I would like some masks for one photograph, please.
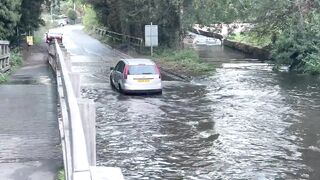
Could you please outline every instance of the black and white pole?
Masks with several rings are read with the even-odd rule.
[[[153,50],[152,37],[152,23],[151,21],[150,28],[150,44],[151,54],[151,58],[153,55]]]

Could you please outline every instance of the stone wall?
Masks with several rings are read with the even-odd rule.
[[[244,53],[252,55],[255,58],[260,59],[267,60],[271,58],[271,52],[265,49],[252,46],[242,43],[228,40],[226,39],[223,40],[223,45],[224,45],[231,48],[244,52]]]

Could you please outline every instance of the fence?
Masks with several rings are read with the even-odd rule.
[[[9,56],[10,58],[9,47],[9,42],[7,41],[1,41],[0,39],[0,73],[3,73],[9,70],[10,68],[10,63]]]
[[[144,45],[143,43],[143,39],[138,37],[131,36],[107,30],[103,28],[99,28],[95,27],[94,29],[95,33],[96,33],[102,36],[106,36],[110,38],[112,41],[117,42],[123,43],[127,43],[133,46],[140,47]]]
[[[62,51],[57,41],[56,40],[54,45],[50,46],[49,53],[49,62],[52,68],[56,72],[58,95],[60,106],[60,112],[61,118],[59,121],[59,125],[64,162],[65,176],[65,180],[101,180],[105,179],[112,180],[125,180],[121,172],[120,168],[104,167],[96,167],[95,120],[95,106],[93,100],[83,99],[78,99],[80,95],[80,75],[76,73],[72,72],[72,65],[69,59],[64,57],[68,57],[67,53]]]

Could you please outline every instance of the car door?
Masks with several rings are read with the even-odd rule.
[[[119,69],[120,63],[121,62],[118,62],[111,74],[111,77],[114,85],[115,83],[115,86],[118,82],[117,73],[117,69]]]
[[[120,61],[115,69],[115,83],[117,84],[121,83],[121,82],[123,75],[122,75],[125,64],[123,61]]]

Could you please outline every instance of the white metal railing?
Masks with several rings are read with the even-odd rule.
[[[75,74],[70,72],[71,68],[70,60],[65,60],[64,55],[57,41],[55,41],[53,52],[49,52],[49,62],[52,68],[56,73],[58,94],[59,96],[61,121],[59,121],[59,125],[64,162],[65,176],[66,180],[102,180],[106,179],[111,180],[125,180],[122,174],[120,168],[106,167],[95,167],[96,162],[95,142],[95,131],[95,110],[92,110],[92,101],[88,101],[81,99],[77,99],[74,89],[76,89],[73,80],[76,80],[71,76]],[[89,114],[90,117],[84,116]],[[87,111],[87,113],[83,113],[83,111]]]
[[[108,29],[102,28],[94,27],[94,31],[98,34],[102,36],[106,36],[112,39],[113,41],[124,42],[128,43],[134,46],[140,47],[143,46],[143,39],[139,37],[136,37],[128,35],[115,32],[107,30]]]
[[[9,50],[9,41],[1,41],[0,39],[0,73],[3,73],[10,69],[10,64],[9,59],[10,55]]]
[[[84,133],[79,108],[76,97],[74,93],[66,63],[65,62],[64,57],[57,41],[55,43],[58,61],[60,70],[64,96],[65,101],[68,114],[68,118],[70,123],[71,135],[71,148],[72,170],[71,174],[72,179],[76,180],[80,179],[87,180],[91,179],[90,168],[88,159]]]

